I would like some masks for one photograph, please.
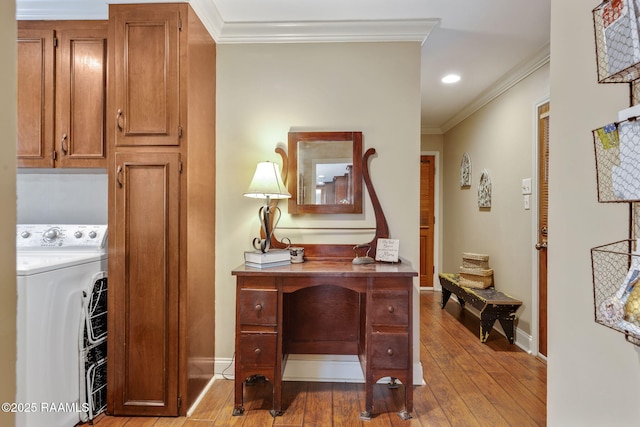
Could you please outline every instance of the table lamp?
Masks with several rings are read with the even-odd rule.
[[[270,248],[272,235],[280,218],[281,214],[280,209],[276,206],[271,207],[270,203],[271,199],[283,199],[291,197],[282,180],[278,164],[267,161],[258,163],[255,173],[249,187],[248,191],[243,194],[245,197],[254,198],[266,199],[266,204],[259,209],[259,216],[264,237],[263,239],[259,237],[253,239],[253,247],[263,253],[267,252]],[[277,213],[277,218],[271,216]]]

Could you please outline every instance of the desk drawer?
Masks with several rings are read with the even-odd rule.
[[[242,333],[239,338],[239,345],[237,349],[237,359],[241,366],[247,367],[274,366],[276,361],[277,338],[277,334],[248,334]]]
[[[374,291],[372,294],[372,305],[370,308],[370,313],[372,317],[372,325],[397,326],[408,326],[409,322],[409,298],[408,291],[401,290],[397,291]]]
[[[372,352],[372,367],[375,369],[407,369],[409,365],[409,339],[408,334],[380,333],[374,333],[371,338]]]
[[[277,325],[277,290],[273,289],[246,289],[242,288],[239,292],[238,311],[239,309],[239,321],[241,325],[268,325],[273,326]]]

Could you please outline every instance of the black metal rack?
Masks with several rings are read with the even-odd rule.
[[[101,272],[94,275],[90,285],[83,293],[83,299],[79,338],[80,350],[80,402],[82,410],[81,421],[91,423],[96,416],[105,411],[107,398],[107,276],[105,272]]]

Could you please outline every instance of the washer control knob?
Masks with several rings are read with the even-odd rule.
[[[83,234],[82,232],[78,230],[79,231],[74,232],[74,237],[78,239],[80,239],[81,238]]]
[[[45,241],[49,242],[53,242],[54,241],[60,236],[60,232],[59,229],[55,228],[51,228],[47,230],[46,230],[43,235]]]
[[[97,237],[97,233],[93,230],[88,233],[88,234],[91,239],[92,237],[92,239]]]
[[[25,230],[21,232],[21,237],[26,239],[27,238],[31,236],[31,233],[30,232]]]

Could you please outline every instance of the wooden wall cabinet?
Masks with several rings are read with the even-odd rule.
[[[107,159],[105,122],[107,62],[107,21],[19,21],[18,26],[18,124],[17,163],[19,167],[105,168]]]
[[[107,412],[116,415],[183,416],[214,375],[215,211],[215,43],[187,3],[171,4],[111,4],[109,10],[109,78],[107,115],[109,194],[109,350]]]

